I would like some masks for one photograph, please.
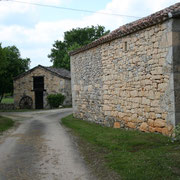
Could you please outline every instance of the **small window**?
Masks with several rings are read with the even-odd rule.
[[[63,88],[64,84],[64,83],[61,79],[60,81],[60,88]]]
[[[124,51],[127,51],[128,49],[127,45],[127,41],[125,42],[124,43]]]

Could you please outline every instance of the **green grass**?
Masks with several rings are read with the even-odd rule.
[[[180,143],[177,142],[173,143],[170,138],[164,136],[159,134],[147,133],[136,131],[129,131],[121,129],[117,129],[105,127],[99,125],[74,118],[70,115],[62,119],[62,123],[66,126],[70,128],[79,136],[84,140],[92,145],[98,152],[102,152],[106,165],[107,166],[117,172],[123,179],[128,180],[173,180],[180,179]]]
[[[62,109],[60,108],[55,108],[51,109],[18,109],[8,110],[4,110],[0,109],[0,112],[25,112],[38,111],[46,111],[56,109]],[[70,108],[68,107],[62,107],[65,108]]]
[[[8,129],[14,125],[14,121],[12,119],[0,116],[0,132],[2,132]]]
[[[14,99],[12,98],[3,98],[1,102],[2,103],[9,104],[13,104],[14,103]]]

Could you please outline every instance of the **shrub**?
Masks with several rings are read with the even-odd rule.
[[[49,104],[51,108],[56,108],[63,104],[64,100],[65,100],[65,96],[59,93],[60,94],[49,94],[47,97],[48,104]]]
[[[176,126],[174,130],[175,135],[175,139],[173,140],[180,141],[180,123],[177,125]]]

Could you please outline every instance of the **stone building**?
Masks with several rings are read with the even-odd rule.
[[[170,136],[175,125],[180,122],[180,2],[144,18],[122,26],[109,34],[81,48],[70,53],[71,57],[71,67],[73,107],[74,116],[108,126],[120,127],[138,129],[142,131],[159,132]]]
[[[61,93],[66,96],[64,103],[64,105],[71,105],[72,101],[71,88],[71,78],[70,73],[68,70],[56,68],[48,67],[46,67],[39,65],[32,69],[14,78],[14,103],[16,108],[31,108],[38,109],[49,108],[49,106],[46,99],[48,94],[52,94]]]

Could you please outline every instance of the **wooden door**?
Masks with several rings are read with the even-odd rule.
[[[38,109],[43,109],[43,91],[35,91],[35,108]]]

